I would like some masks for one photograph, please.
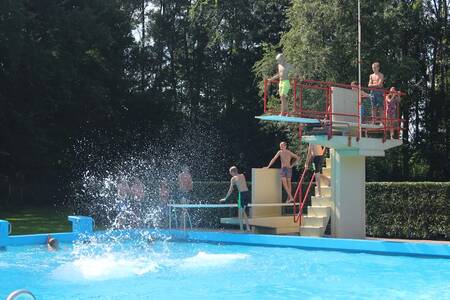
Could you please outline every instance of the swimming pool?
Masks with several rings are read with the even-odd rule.
[[[31,290],[38,299],[197,299],[201,298],[218,299],[238,298],[247,299],[287,299],[297,297],[311,299],[450,299],[450,259],[376,255],[365,253],[351,253],[334,251],[310,250],[286,247],[265,247],[253,245],[239,245],[184,242],[176,242],[170,239],[150,242],[145,234],[142,238],[124,239],[94,237],[90,243],[61,243],[61,251],[49,252],[44,245],[20,246],[9,246],[6,251],[0,252],[0,300],[14,290],[24,288]]]

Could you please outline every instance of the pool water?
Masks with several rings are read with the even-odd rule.
[[[324,251],[315,251],[287,248],[173,242],[167,241],[147,242],[143,240],[132,242],[110,242],[94,241],[89,244],[62,244],[59,251],[49,252],[45,246],[26,246],[8,247],[7,251],[0,252],[0,299],[4,299],[12,291],[25,288],[33,292],[37,299],[229,299],[395,299],[450,299],[450,259],[406,257]]]

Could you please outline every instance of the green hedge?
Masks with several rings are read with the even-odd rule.
[[[366,185],[367,229],[367,235],[377,237],[401,238],[416,239],[441,239],[450,240],[450,183],[385,183],[382,182],[378,183],[369,183]]]
[[[366,190],[367,236],[378,237],[420,239],[429,239],[450,240],[450,183],[390,183],[379,182],[375,183],[367,183]],[[218,203],[218,199],[224,197],[229,187],[229,182],[195,182],[193,199],[199,200],[203,203]],[[192,216],[196,226],[214,228],[221,226],[219,221],[220,217],[236,215],[236,210],[226,208],[224,209],[206,209],[192,210]],[[228,203],[232,203],[237,197],[236,192],[230,199]],[[293,191],[296,185],[294,183]]]

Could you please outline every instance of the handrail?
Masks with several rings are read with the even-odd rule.
[[[13,300],[17,298],[18,296],[23,295],[27,295],[31,297],[31,299],[35,300],[36,299],[34,295],[29,291],[24,289],[19,289],[21,290],[17,290],[8,295],[9,296],[5,299],[8,300]]]
[[[294,197],[294,222],[300,222],[301,224],[301,220],[303,209],[310,191],[311,185],[315,178],[315,174],[313,173],[309,182],[307,190],[303,197],[302,196],[302,188],[304,180],[307,171],[306,167],[303,172],[300,180],[297,187]],[[297,206],[296,201],[297,197],[299,199],[298,208],[299,206],[299,210],[297,213],[296,208]]]
[[[297,205],[296,204],[296,200],[298,197],[299,201],[299,210],[300,208],[302,196],[302,187],[307,168],[304,168],[304,170],[302,174],[295,193],[293,199],[294,197],[294,207],[293,211],[294,215],[294,222],[298,222],[298,220],[296,217],[297,213],[298,214],[296,210]]]

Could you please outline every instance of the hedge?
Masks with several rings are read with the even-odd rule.
[[[450,183],[433,183],[429,182],[401,183],[395,183],[380,182],[376,183],[367,183],[366,188],[367,235],[375,237],[403,238],[414,239],[429,239],[450,240]]]
[[[373,182],[366,185],[366,204],[367,226],[367,235],[374,237],[420,239],[429,239],[450,240],[450,183],[404,183]],[[193,199],[196,199],[203,203],[218,203],[218,199],[223,198],[228,190],[229,182],[195,182]],[[219,218],[237,214],[234,209],[224,209],[204,209],[192,210],[191,216],[196,226],[215,228],[220,226]],[[229,203],[238,198],[236,192],[230,199]],[[293,191],[296,185],[294,183]]]

